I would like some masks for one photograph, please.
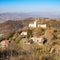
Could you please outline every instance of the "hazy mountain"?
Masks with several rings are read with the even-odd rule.
[[[1,13],[0,16],[0,20],[4,21],[5,20],[19,20],[24,19],[29,15],[27,15],[24,13],[19,13],[21,14],[17,13]]]
[[[41,12],[33,12],[35,13],[32,12],[30,13],[0,13],[0,22],[7,20],[22,20],[29,17],[42,17],[47,18],[45,17],[50,18],[60,18],[60,14],[58,13],[53,13]]]
[[[0,23],[0,33],[4,33],[14,31],[24,27],[24,26],[28,26],[29,23],[33,21],[33,18],[27,18],[27,19],[15,21],[13,20],[3,21],[5,22]]]

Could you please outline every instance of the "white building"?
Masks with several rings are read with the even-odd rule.
[[[28,40],[31,40],[35,43],[40,43],[38,44],[43,43],[44,40],[43,37],[33,37]]]
[[[29,27],[33,27],[36,28],[36,21],[33,22],[35,23],[31,23],[30,22]]]
[[[20,34],[26,36],[27,34],[27,32],[23,32]]]
[[[29,27],[36,28],[37,27],[46,28],[47,27],[46,24],[41,23],[37,23],[40,21],[37,19],[36,18],[34,22],[29,24]]]
[[[47,27],[46,24],[38,24],[38,27],[45,28]]]

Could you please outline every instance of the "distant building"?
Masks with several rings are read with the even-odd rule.
[[[44,38],[42,37],[33,37],[29,39],[29,40],[30,43],[35,42],[33,43],[43,44]]]
[[[46,28],[46,24],[38,24],[38,27],[45,28]]]
[[[36,18],[34,22],[29,24],[29,27],[36,28],[37,27],[46,28],[47,27],[46,24],[42,23],[39,23],[39,19]]]
[[[26,36],[27,34],[27,32],[23,32],[20,34]]]
[[[37,37],[39,38],[35,37],[30,38],[35,42],[42,42],[43,38]]]
[[[22,37],[20,36],[25,37],[27,36],[28,28],[29,27],[24,27],[22,30],[21,35],[20,33],[19,37]]]
[[[31,23],[30,22],[29,27],[33,27],[36,28],[36,21],[33,22],[35,23]]]

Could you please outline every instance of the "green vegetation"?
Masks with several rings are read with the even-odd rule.
[[[0,42],[3,40],[5,39],[2,37],[0,37]]]
[[[49,20],[49,21],[46,21],[44,20],[44,23],[46,23],[48,27],[46,29],[42,29],[42,28],[29,28],[27,27],[26,29],[24,29],[24,27],[23,26],[28,26],[29,23],[32,22],[33,20],[29,20],[28,18],[27,20],[20,21],[16,23],[16,22],[13,21],[13,23],[11,23],[12,21],[5,22],[4,24],[1,25],[5,27],[4,25],[6,24],[8,26],[6,28],[7,29],[7,32],[10,32],[4,35],[6,35],[5,38],[7,38],[11,41],[8,48],[5,50],[5,52],[8,52],[6,53],[8,55],[8,57],[7,56],[5,56],[5,53],[4,56],[5,56],[5,58],[8,58],[9,57],[9,58],[11,58],[11,57],[14,58],[14,56],[17,58],[16,60],[60,60],[60,53],[59,52],[60,52],[60,31],[58,31],[57,32],[52,30],[55,28],[55,29],[59,29],[60,30],[59,28],[60,23],[57,21],[54,22],[54,21],[51,20],[51,21]],[[28,42],[31,37],[40,37],[40,36],[44,36],[44,39],[47,39],[47,42],[45,44],[42,43],[42,44],[39,45],[38,43],[32,43],[32,44],[30,44]],[[23,28],[24,30],[27,30],[27,33],[28,33],[27,36],[24,37],[21,36],[21,34],[23,32]],[[4,39],[2,37],[0,38],[0,43]],[[2,50],[0,49],[0,55],[3,54]],[[48,29],[49,28],[49,25],[53,28],[50,30],[50,29]],[[3,28],[4,29],[4,33],[6,33],[5,29]],[[10,23],[11,23],[11,25],[14,25],[10,27]],[[10,59],[10,60],[13,60],[13,59]],[[10,22],[9,24],[8,22]],[[21,24],[21,26],[19,24]],[[11,30],[9,30],[10,28]],[[15,26],[18,25],[18,26]],[[57,37],[57,38],[54,38]],[[1,58],[1,55],[0,58]],[[19,22],[21,22],[19,23]],[[25,22],[27,22],[25,23]],[[18,27],[16,28],[16,27]],[[0,32],[0,33],[2,33]],[[52,49],[52,48],[54,48]],[[58,23],[58,24],[57,24]],[[1,26],[0,27],[1,27]],[[2,53],[1,53],[2,52]]]
[[[58,37],[60,40],[60,31],[57,35],[57,39]]]
[[[40,28],[35,28],[33,31],[33,35],[39,37],[44,34],[45,30],[44,32],[43,29],[39,27]]]
[[[27,36],[28,39],[33,36],[32,32],[33,31],[29,29],[27,33],[28,33]]]

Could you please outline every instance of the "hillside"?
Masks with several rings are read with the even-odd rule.
[[[22,28],[26,25],[27,27],[29,23],[35,20],[32,18],[27,18],[23,20],[17,20],[19,21],[15,20],[8,20],[2,23],[0,23],[0,31],[3,30],[16,30],[20,28]]]
[[[0,23],[0,33],[12,32],[18,30],[18,29],[23,27],[23,25],[21,21],[14,21],[8,20],[10,21],[6,21],[2,23]]]
[[[30,17],[31,18],[27,18],[23,20],[13,21],[15,20],[9,20],[2,23],[0,23],[0,33],[10,32],[8,31],[12,32],[10,31],[15,31],[19,29],[25,27],[23,26],[28,26],[29,24],[30,23],[34,21],[34,18]],[[60,30],[60,26],[59,28],[60,24],[60,19],[56,20],[58,19],[53,20],[55,19],[51,19],[47,18],[49,19],[45,18],[40,18],[39,21],[43,23],[46,23],[48,25],[46,26],[51,26],[56,28]]]
[[[45,29],[44,29],[40,27],[32,28],[28,28],[29,23],[33,23],[35,19],[31,17],[29,18],[27,18],[23,20],[13,21],[14,20],[9,20],[2,23],[0,23],[0,33],[4,34],[2,38],[1,36],[0,39],[1,41],[0,42],[4,41],[5,41],[6,38],[8,42],[9,40],[10,42],[8,46],[9,47],[5,47],[8,48],[2,51],[0,48],[0,55],[2,55],[3,54],[5,59],[16,60],[14,59],[19,60],[60,60],[60,52],[59,54],[60,50],[60,26],[59,28],[60,24],[60,19],[55,19],[43,18],[39,18],[38,22],[44,23],[47,24],[47,28]],[[22,32],[27,32],[27,35],[21,35]],[[31,38],[34,37],[34,41],[33,39],[29,39]],[[3,57],[1,56],[0,56],[1,59]],[[8,55],[8,59],[7,57]]]

